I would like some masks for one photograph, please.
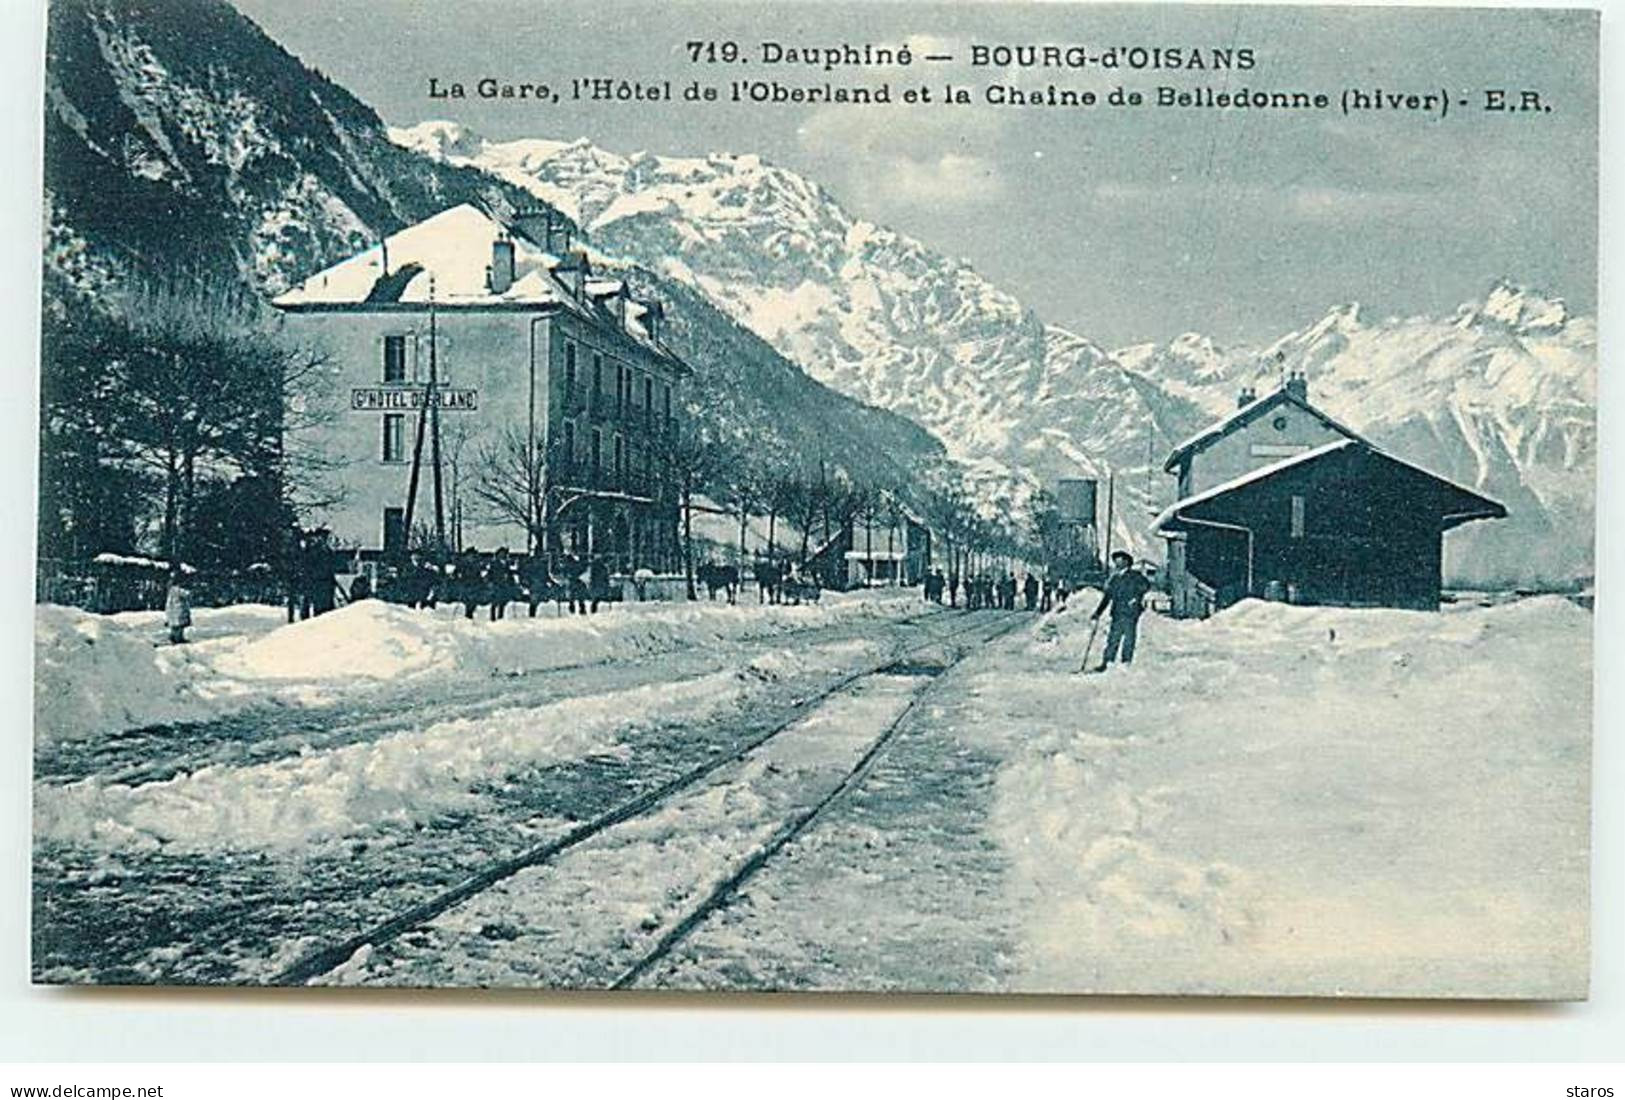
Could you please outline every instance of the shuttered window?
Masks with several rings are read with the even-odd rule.
[[[404,383],[407,378],[407,347],[405,335],[385,335],[383,343],[383,383]]]
[[[382,461],[388,463],[400,463],[406,461],[405,414],[397,413],[384,414],[382,421]]]

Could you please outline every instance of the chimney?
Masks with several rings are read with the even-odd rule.
[[[1300,401],[1307,401],[1307,381],[1306,374],[1301,370],[1294,370],[1289,374],[1285,383],[1285,388],[1288,395]]]
[[[514,230],[549,254],[560,255],[563,249],[555,249],[556,240],[563,231],[562,222],[550,208],[538,206],[524,208],[515,212],[510,221]],[[563,247],[568,248],[567,242]]]
[[[657,299],[647,299],[640,301],[644,308],[642,323],[651,340],[658,343],[660,339],[664,311],[662,302]]]
[[[621,328],[626,330],[628,323],[628,303],[630,295],[626,284],[623,280],[617,293],[615,307],[618,320]]]
[[[585,252],[580,250],[572,250],[564,257],[556,270],[562,275],[568,275],[571,291],[578,301],[584,301],[586,280],[590,274],[590,263]]]
[[[1256,399],[1256,390],[1251,386],[1245,386],[1239,392],[1237,398],[1237,407],[1242,408],[1253,403]]]
[[[515,246],[513,240],[499,235],[492,243],[492,259],[488,274],[488,281],[491,292],[497,295],[505,293],[513,284],[515,273]]]

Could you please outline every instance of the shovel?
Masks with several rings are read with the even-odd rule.
[[[1099,629],[1100,619],[1092,619],[1092,623],[1083,654],[1082,663],[1077,671],[1079,673],[1089,673],[1089,653]]]

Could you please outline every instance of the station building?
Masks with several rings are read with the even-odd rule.
[[[1167,539],[1167,576],[1175,615],[1200,618],[1250,595],[1299,603],[1437,610],[1440,603],[1443,535],[1469,521],[1506,517],[1503,505],[1382,451],[1308,402],[1306,376],[1295,372],[1270,394],[1241,391],[1235,411],[1173,449],[1164,467],[1178,479],[1178,500],[1158,517],[1153,526]]]
[[[667,455],[680,430],[681,386],[690,371],[662,341],[660,302],[634,298],[622,280],[595,277],[586,253],[570,250],[550,211],[503,220],[467,203],[436,214],[309,278],[273,300],[291,338],[329,357],[332,413],[290,430],[289,445],[322,456],[325,504],[306,519],[367,559],[428,543],[437,537],[434,482],[441,481],[440,523],[447,551],[497,549],[604,557],[613,570],[671,570],[678,560],[677,499]],[[516,507],[493,504],[494,494],[522,502]]]

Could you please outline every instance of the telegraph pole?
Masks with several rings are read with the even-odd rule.
[[[443,553],[446,547],[446,540],[439,413],[438,409],[437,338],[437,315],[434,278],[431,272],[430,281],[430,372],[426,405],[430,423],[432,459],[436,542],[438,550]]]
[[[1107,565],[1110,560],[1112,547],[1115,473],[1109,471],[1105,528],[1104,535],[1104,549],[1102,555],[1102,566]]]

